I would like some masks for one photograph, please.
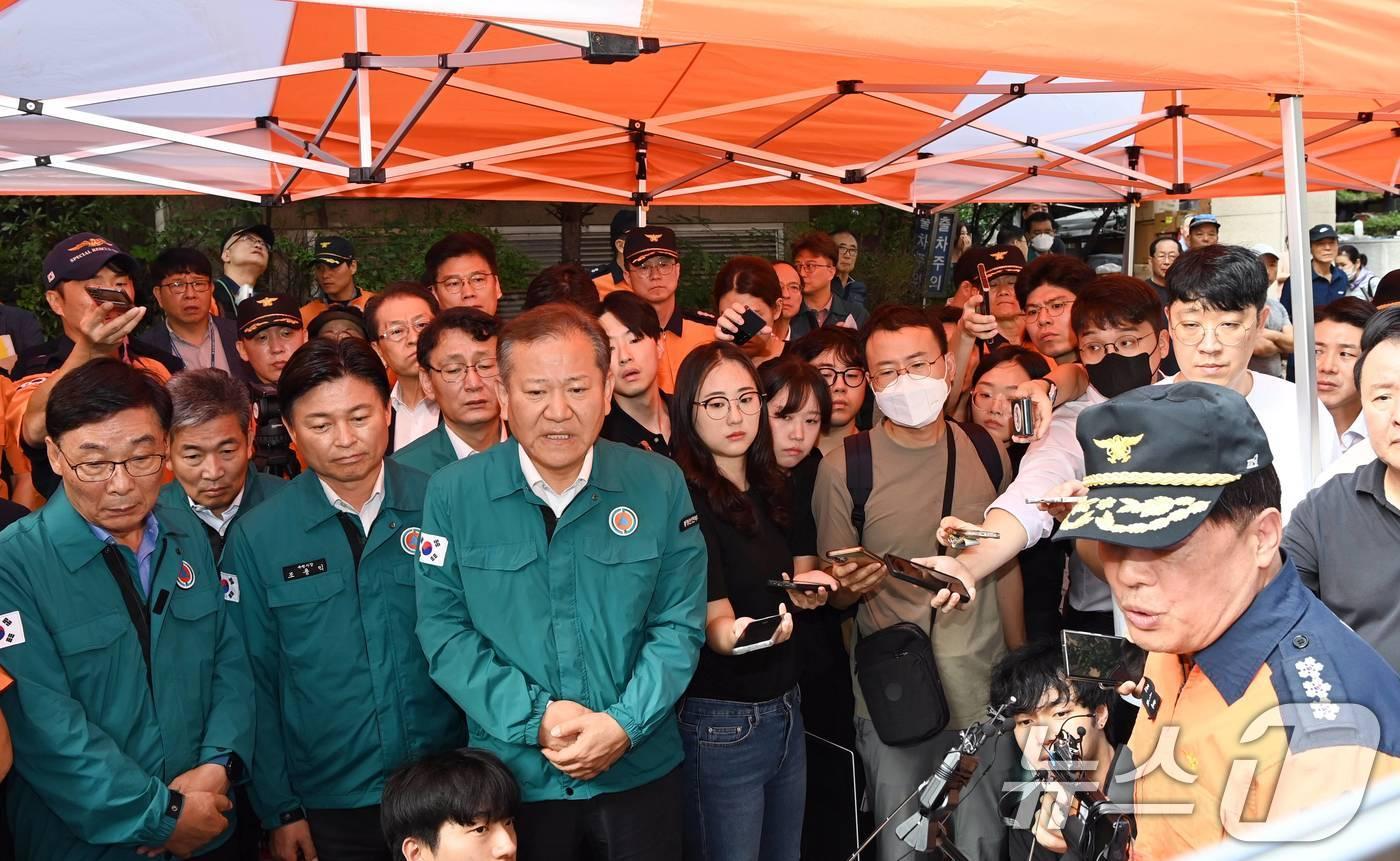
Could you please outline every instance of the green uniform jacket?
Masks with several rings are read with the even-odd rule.
[[[706,613],[706,550],[681,471],[666,458],[606,441],[597,441],[589,481],[559,519],[551,540],[546,537],[543,502],[527,487],[519,462],[519,443],[511,440],[440,470],[430,481],[423,526],[422,551],[433,550],[427,562],[420,551],[417,629],[434,678],[467,711],[473,745],[498,753],[520,782],[525,801],[583,798],[634,788],[666,775],[682,761],[682,750],[673,709],[696,669]],[[628,734],[632,748],[610,769],[591,781],[578,782],[553,767],[538,750],[537,731],[549,700],[570,700],[612,716]]]
[[[280,814],[299,808],[357,808],[378,804],[388,773],[420,755],[465,745],[466,733],[462,714],[429,677],[427,663],[414,635],[415,609],[414,558],[427,476],[385,460],[384,503],[366,539],[358,571],[348,538],[316,475],[308,470],[232,526],[221,567],[238,580],[240,599],[229,606],[242,631],[251,662],[259,719],[255,747],[258,763],[250,784],[254,809],[266,828],[277,827]]]
[[[445,424],[440,421],[438,426],[431,431],[392,455],[392,459],[403,465],[431,475],[441,468],[457,460],[456,453],[447,435]]]
[[[193,767],[233,753],[250,769],[253,763],[252,685],[248,663],[221,598],[219,574],[201,526],[187,509],[157,504],[154,513],[160,523],[148,611],[151,663],[148,671],[136,627],[103,555],[104,546],[60,489],[39,512],[23,518],[0,535],[0,627],[0,663],[17,681],[0,699],[13,738],[16,772],[6,784],[10,820],[19,859],[137,859],[137,845],[161,846],[171,835],[176,821],[165,814],[170,780]],[[138,578],[134,553],[120,548],[131,578]]]
[[[265,501],[286,485],[287,481],[280,477],[258,472],[251,465],[247,467],[243,495],[238,512],[234,519],[234,523],[259,504]],[[161,488],[159,500],[171,506],[189,508],[189,498],[178,481],[173,479]]]

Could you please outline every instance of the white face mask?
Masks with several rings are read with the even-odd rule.
[[[875,393],[876,404],[884,416],[896,424],[904,427],[918,429],[933,423],[941,413],[950,391],[946,380],[938,377],[917,378],[904,374],[883,390]]]
[[[1038,234],[1032,238],[1030,243],[1032,248],[1040,253],[1048,252],[1053,246],[1054,242],[1054,238],[1053,234]]]

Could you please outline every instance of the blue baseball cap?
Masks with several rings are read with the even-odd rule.
[[[1212,214],[1204,213],[1193,217],[1190,222],[1188,232],[1198,226],[1203,225],[1216,225],[1218,229],[1220,224],[1219,219]]]

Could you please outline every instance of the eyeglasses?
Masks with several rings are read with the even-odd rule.
[[[231,242],[230,245],[242,242],[247,244],[251,247],[259,247],[266,250],[268,249],[267,243],[261,238],[251,233],[247,233],[241,235]]]
[[[1241,322],[1227,321],[1210,326],[1196,321],[1183,321],[1172,326],[1173,337],[1180,343],[1187,346],[1195,346],[1203,342],[1208,331],[1214,334],[1215,340],[1220,344],[1227,347],[1239,346],[1254,328]]]
[[[810,274],[817,272],[834,268],[832,264],[824,263],[818,263],[810,261],[806,261],[801,263],[796,264],[794,268],[801,274]]]
[[[1080,342],[1079,351],[1082,356],[1098,358],[1108,353],[1122,354],[1133,353],[1141,342],[1150,336],[1143,335],[1139,336],[1123,336],[1107,344],[1089,343]]]
[[[915,360],[906,366],[884,369],[870,373],[870,379],[877,390],[882,390],[893,384],[900,375],[907,375],[913,379],[922,380],[934,376],[936,366],[943,361],[944,356],[940,356],[936,359],[931,361],[925,360]]]
[[[996,393],[980,390],[974,390],[972,394],[972,401],[975,406],[982,409],[987,409],[999,399],[1004,402],[1009,401],[1009,397],[1001,393]]]
[[[452,276],[435,282],[435,286],[439,287],[446,293],[453,296],[460,295],[465,287],[470,287],[473,293],[479,292],[486,288],[495,277],[492,273],[484,272],[469,273],[465,278],[458,276]]]
[[[420,333],[428,326],[431,321],[426,319],[416,319],[407,326],[400,324],[394,324],[383,331],[379,338],[395,342],[402,342],[409,335],[410,329],[415,334]]]
[[[744,392],[736,399],[732,399],[726,396],[718,395],[708,398],[703,401],[694,401],[695,405],[702,407],[707,417],[715,421],[724,421],[729,415],[735,405],[743,415],[756,415],[760,409],[764,398],[759,392]]]
[[[641,273],[649,277],[662,276],[667,276],[674,272],[677,266],[677,261],[670,259],[664,259],[638,265],[629,265],[630,271]]]
[[[61,455],[69,467],[73,469],[79,480],[86,482],[99,482],[109,480],[114,474],[117,466],[122,466],[130,477],[142,477],[151,475],[160,471],[166,458],[163,454],[140,455],[120,461],[88,461],[75,464],[59,449]]]
[[[1046,312],[1051,318],[1061,317],[1073,304],[1073,299],[1067,300],[1057,300],[1041,305],[1026,306],[1022,315],[1028,320],[1034,320],[1040,317],[1042,311]]]
[[[175,294],[180,295],[187,293],[199,294],[208,292],[211,288],[213,283],[209,280],[200,278],[187,281],[166,282],[158,285],[163,289]]]
[[[818,371],[829,387],[834,385],[839,377],[848,388],[857,388],[863,385],[866,379],[866,373],[864,369],[855,367],[849,367],[842,370],[838,370],[832,367],[819,367]]]
[[[499,373],[499,366],[497,360],[493,358],[473,363],[451,363],[439,368],[428,366],[430,370],[439,374],[445,382],[452,384],[458,383],[465,379],[468,369],[474,369],[479,377],[484,380],[496,378]]]
[[[853,245],[839,245],[838,248],[839,253],[843,255],[855,255],[858,251],[858,247]]]

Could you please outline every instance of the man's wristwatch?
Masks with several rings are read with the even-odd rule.
[[[185,799],[182,793],[173,789],[169,791],[169,799],[166,807],[164,811],[164,815],[174,820],[178,821],[183,809]]]
[[[283,812],[278,815],[279,826],[286,826],[306,819],[306,814],[304,808],[299,807]]]

